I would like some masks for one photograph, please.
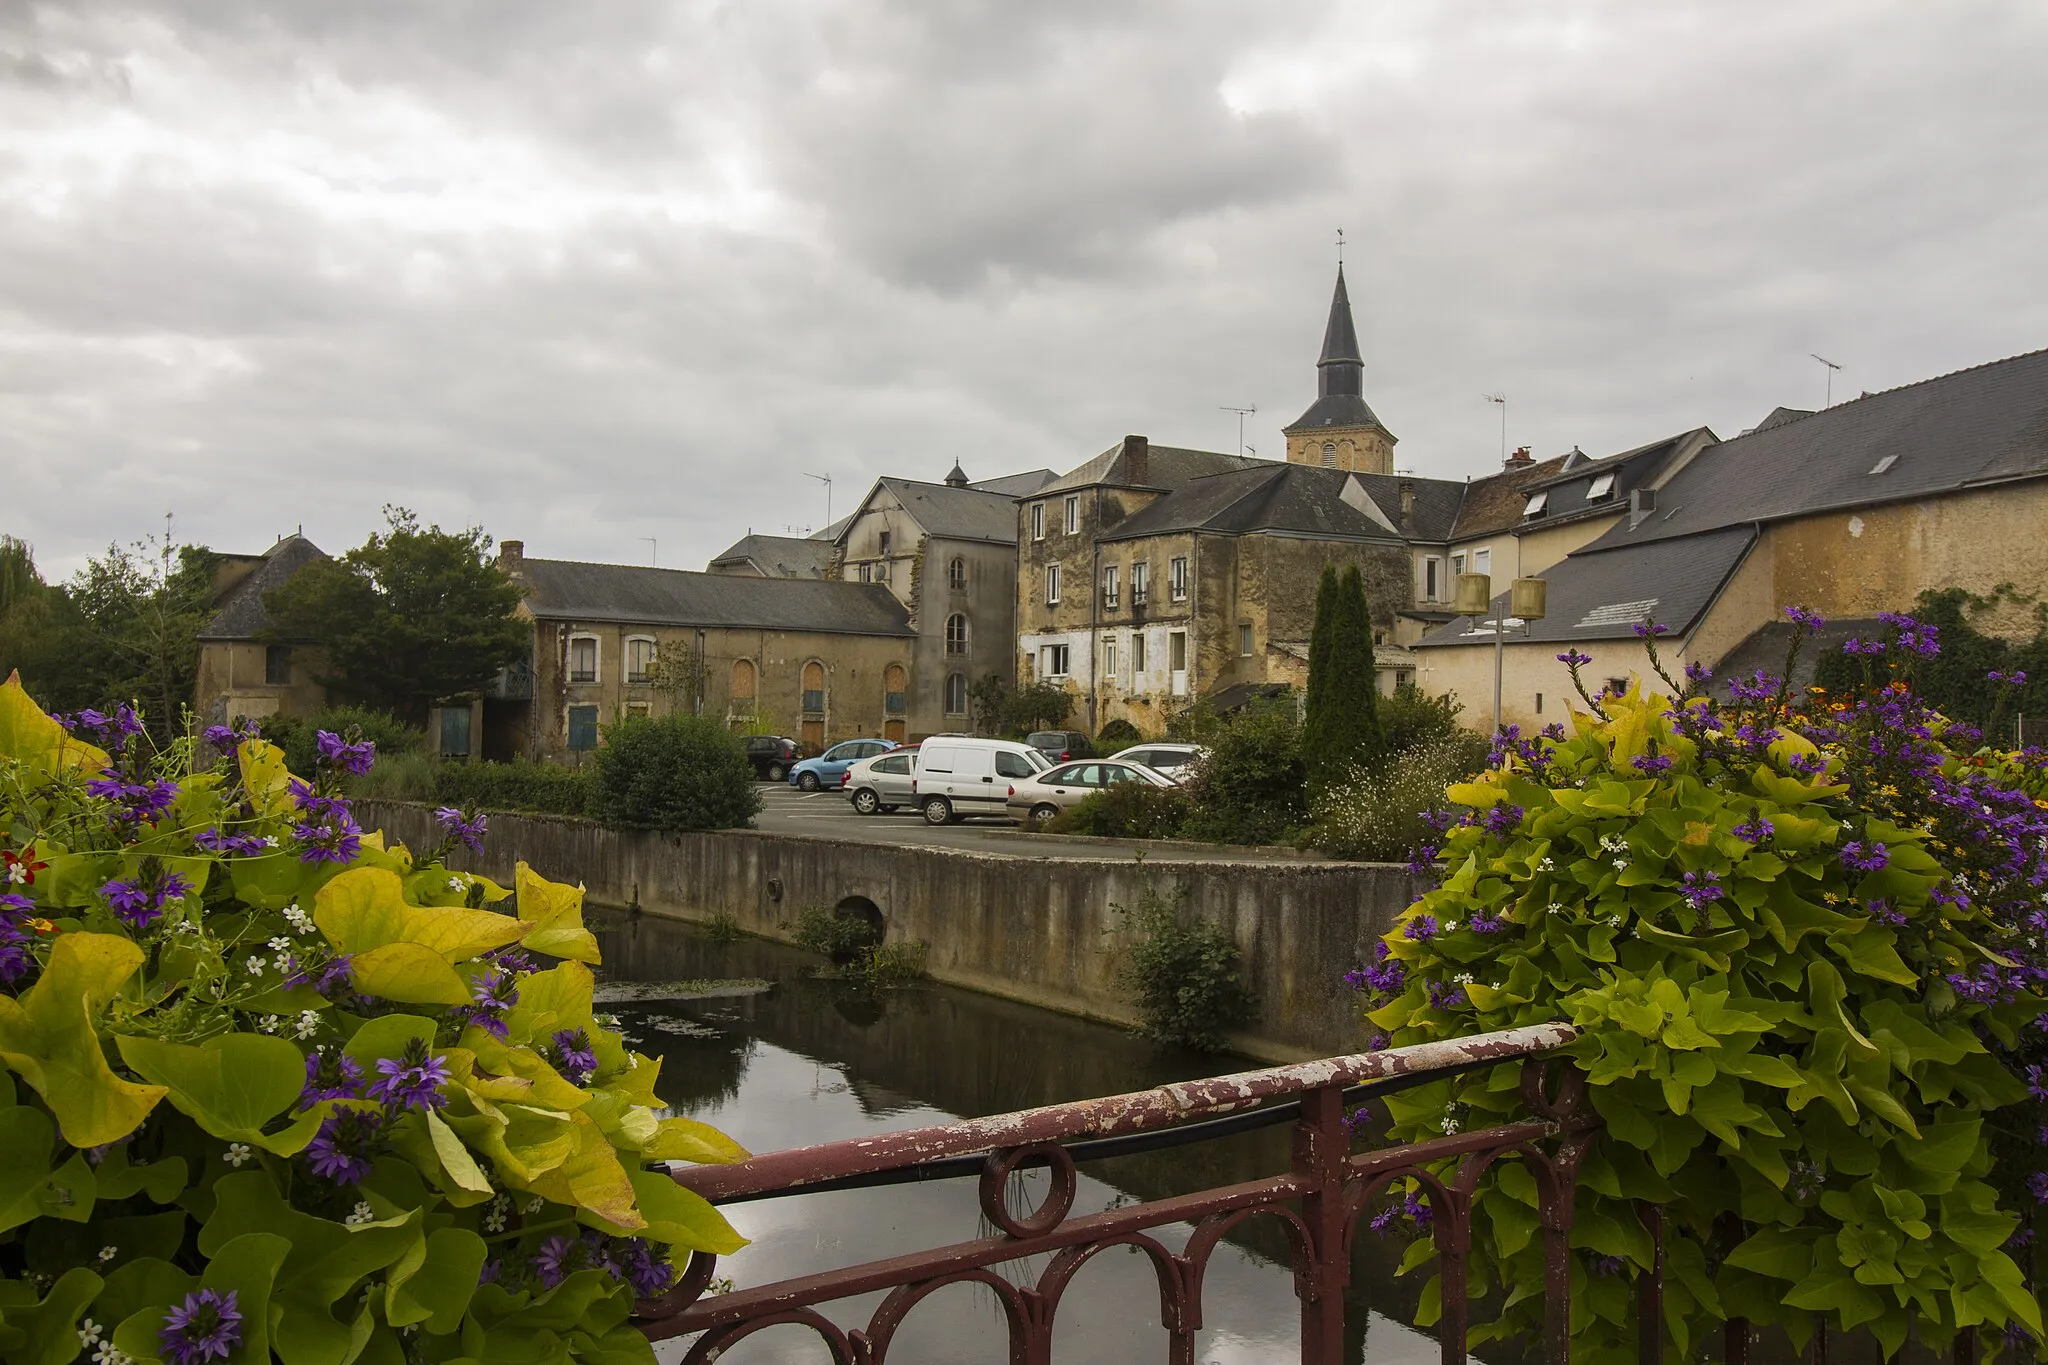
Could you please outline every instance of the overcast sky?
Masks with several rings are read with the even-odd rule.
[[[180,539],[250,551],[299,526],[330,552],[361,542],[387,502],[526,542],[529,555],[642,562],[694,568],[743,533],[824,525],[826,473],[842,515],[881,473],[938,480],[957,456],[972,477],[1077,464],[1132,431],[1159,442],[1234,449],[1237,406],[1257,405],[1245,438],[1266,456],[1309,401],[1341,225],[1372,401],[1412,471],[1460,479],[1497,466],[1504,391],[1510,445],[1605,454],[1703,423],[1731,436],[1777,405],[1817,406],[1830,356],[1840,399],[2048,345],[2047,5],[1948,1],[1214,4],[1109,0],[861,3],[452,0],[0,4],[0,530],[30,539],[53,576],[175,514]]]

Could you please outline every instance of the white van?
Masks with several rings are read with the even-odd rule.
[[[913,783],[914,799],[929,825],[944,825],[968,816],[985,815],[1008,817],[1007,803],[1012,780],[1030,777],[1050,766],[1042,755],[1023,743],[972,737],[934,737],[918,747]]]

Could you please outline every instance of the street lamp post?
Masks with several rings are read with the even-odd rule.
[[[1541,578],[1525,577],[1512,580],[1510,592],[1505,600],[1497,602],[1493,599],[1490,574],[1465,573],[1458,576],[1455,603],[1456,613],[1472,618],[1476,631],[1478,621],[1491,613],[1494,642],[1494,665],[1492,711],[1492,733],[1499,734],[1502,729],[1502,699],[1505,633],[1510,622],[1526,630],[1530,622],[1542,619],[1546,612],[1547,583]]]

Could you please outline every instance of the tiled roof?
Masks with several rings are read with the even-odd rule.
[[[1691,632],[1756,541],[1755,527],[1738,526],[1688,538],[1598,552],[1581,551],[1560,562],[1543,575],[1548,584],[1545,618],[1529,623],[1527,633],[1511,630],[1507,642],[1569,642],[1634,638],[1634,626],[1648,620],[1664,625],[1676,637]],[[1418,647],[1493,643],[1492,626],[1460,617],[1428,633]]]
[[[711,560],[713,566],[746,562],[756,566],[765,577],[820,578],[824,576],[834,547],[831,542],[816,539],[750,534]]]
[[[931,537],[1008,544],[1017,543],[1016,497],[1001,492],[883,477],[878,485],[888,489]]]
[[[1240,469],[1277,467],[1278,462],[1223,453],[1147,444],[1143,471],[1132,471],[1126,443],[1119,443],[1044,487],[1034,490],[1030,496],[1045,496],[1103,485],[1174,489],[1196,478]]]
[[[262,600],[264,594],[281,586],[307,564],[329,557],[314,544],[300,535],[285,537],[262,555],[260,564],[225,594],[215,614],[196,635],[199,640],[233,641],[252,640],[275,624]]]
[[[906,610],[885,586],[836,580],[725,575],[658,568],[524,558],[514,576],[526,590],[525,606],[536,619],[702,627],[732,627],[840,634],[911,636]]]
[[[1263,467],[1216,474],[1190,481],[1101,534],[1105,543],[1192,529],[1222,534],[1284,533],[1322,539],[1398,541],[1400,534],[1342,499],[1343,491],[1353,476],[1341,470],[1266,462]]]
[[[1456,540],[1508,530],[1520,524],[1526,495],[1523,491],[1527,485],[1563,471],[1568,457],[1561,456],[1524,466],[1508,468],[1465,485],[1462,502],[1449,538]]]
[[[1658,491],[1656,512],[1632,529],[1623,521],[1594,542],[1596,548],[1664,541],[1718,528],[1950,493],[2003,481],[2048,476],[2048,351],[2037,351],[1846,402],[1806,416],[1790,418],[1706,449]]]

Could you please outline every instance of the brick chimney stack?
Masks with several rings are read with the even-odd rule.
[[[500,570],[509,576],[518,573],[523,563],[523,540],[505,540],[500,543],[497,563]]]
[[[1504,468],[1511,469],[1526,467],[1534,463],[1531,448],[1525,446],[1516,448],[1505,462]]]
[[[1414,506],[1414,486],[1412,480],[1404,478],[1399,483],[1399,501],[1401,525],[1405,528],[1412,526]]]
[[[1132,434],[1124,436],[1122,444],[1122,456],[1124,467],[1124,478],[1127,483],[1135,485],[1145,485],[1149,476],[1149,441],[1146,436]]]

